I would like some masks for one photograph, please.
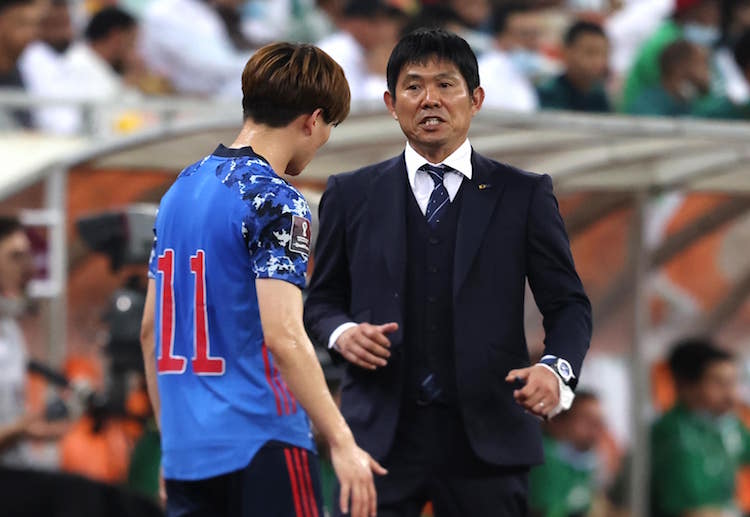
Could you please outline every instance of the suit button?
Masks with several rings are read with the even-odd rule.
[[[436,266],[430,266],[428,269],[429,272],[432,273],[437,273],[439,270],[440,269]]]
[[[428,296],[427,299],[428,303],[435,303],[437,300],[435,296]]]
[[[429,325],[428,330],[432,332],[436,332],[438,329],[437,325],[433,324],[431,325]]]
[[[395,292],[393,296],[395,298],[393,299],[398,299],[399,297],[399,293],[397,292]]]
[[[441,242],[439,238],[434,236],[432,237],[430,237],[428,241],[430,244],[435,245],[439,244]]]

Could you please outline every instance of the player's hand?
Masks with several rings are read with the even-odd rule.
[[[529,412],[544,419],[558,405],[560,396],[558,379],[556,374],[541,365],[535,365],[527,368],[511,370],[506,377],[506,382],[514,382],[517,378],[526,383],[522,388],[514,390],[513,394],[516,401]]]
[[[332,463],[340,485],[340,509],[343,514],[348,514],[352,517],[375,517],[377,510],[377,499],[373,477],[373,473],[384,476],[388,472],[365,451],[358,447],[353,439],[343,446],[331,446],[331,455]]]
[[[374,326],[368,323],[361,323],[344,331],[338,338],[336,342],[336,348],[346,360],[363,368],[373,370],[387,365],[387,361],[391,354],[390,349],[391,344],[387,335],[395,332],[398,328],[398,324],[394,322]]]

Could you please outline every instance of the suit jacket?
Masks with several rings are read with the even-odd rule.
[[[578,376],[591,336],[591,308],[575,268],[550,177],[525,172],[472,152],[473,180],[464,179],[462,207],[459,216],[452,281],[455,355],[458,395],[468,437],[475,452],[486,461],[500,465],[529,465],[542,462],[540,424],[513,400],[513,387],[503,381],[509,370],[530,365],[524,331],[524,297],[527,277],[545,323],[545,352],[567,359]],[[378,323],[399,322],[399,330],[391,335],[391,357],[388,365],[371,372],[348,363],[342,384],[342,411],[360,445],[378,459],[384,459],[392,445],[401,407],[404,383],[404,349],[411,344],[403,342],[407,195],[405,163],[403,153],[395,158],[330,178],[320,204],[320,229],[316,247],[315,266],[305,307],[305,325],[313,341],[325,347],[333,330],[346,321]]]

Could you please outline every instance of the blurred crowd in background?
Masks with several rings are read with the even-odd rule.
[[[750,0],[741,0],[380,0],[1,0],[0,5],[0,88],[19,89],[39,99],[73,102],[72,106],[46,103],[42,108],[0,102],[0,127],[21,127],[61,134],[134,131],[149,123],[148,114],[125,110],[121,104],[155,97],[230,100],[240,99],[240,73],[251,51],[268,42],[283,39],[316,43],[338,61],[346,72],[355,105],[381,107],[387,57],[400,35],[420,26],[441,26],[456,32],[469,41],[479,58],[481,83],[487,93],[485,107],[527,112],[543,109],[742,119],[750,117],[748,78],[750,74]],[[94,116],[75,102],[99,106]]]

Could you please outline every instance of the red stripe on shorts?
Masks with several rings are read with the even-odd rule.
[[[293,463],[291,451],[287,447],[284,450],[290,480],[296,516],[297,517],[307,517],[302,511],[302,506],[300,502],[300,494],[298,490],[298,485],[296,471]]]
[[[305,482],[307,487],[310,498],[312,510],[312,517],[319,517],[316,499],[315,498],[315,493],[311,481],[310,471],[308,459],[308,454],[306,449],[302,449],[302,457],[303,461]]]
[[[295,465],[297,467],[298,479],[301,488],[300,492],[302,499],[303,507],[305,511],[305,515],[310,516],[311,512],[309,507],[310,503],[309,496],[306,485],[304,481],[305,477],[303,472],[299,449],[295,447],[293,449],[293,453]]]

